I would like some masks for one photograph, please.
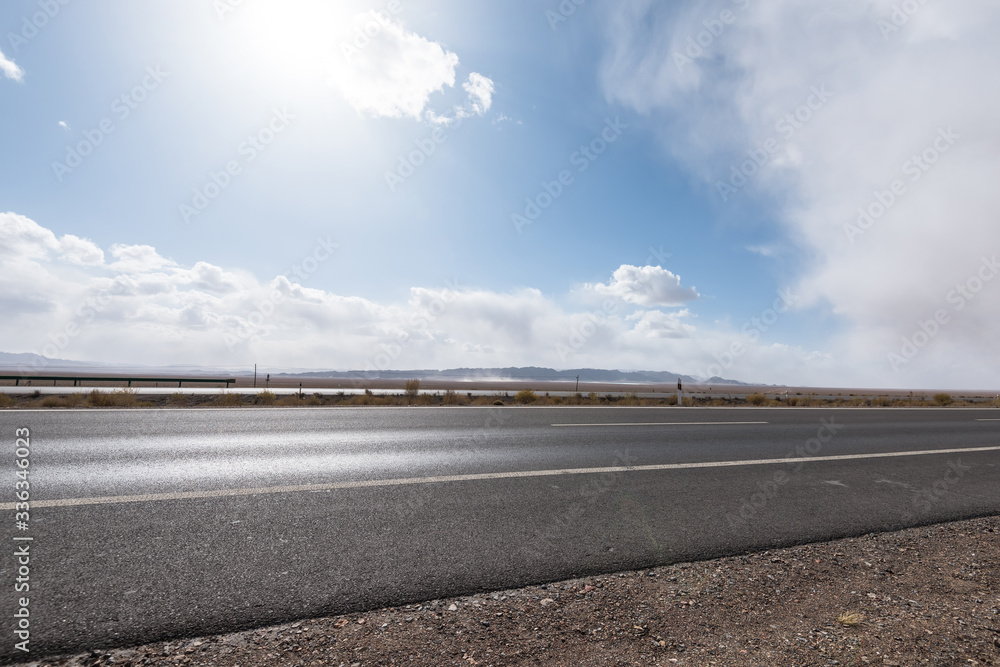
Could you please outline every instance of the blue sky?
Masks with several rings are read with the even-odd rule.
[[[779,384],[992,387],[1000,280],[990,284],[997,231],[995,93],[978,74],[995,70],[998,50],[990,36],[1000,14],[990,3],[853,3],[731,0],[691,3],[529,0],[499,3],[221,0],[84,3],[11,1],[0,7],[0,258],[3,286],[0,350],[88,361],[350,369],[530,365],[665,370]]]

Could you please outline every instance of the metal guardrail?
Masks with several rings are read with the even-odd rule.
[[[227,389],[231,383],[237,382],[234,378],[176,378],[120,377],[74,376],[37,376],[15,375],[0,375],[0,380],[14,380],[17,387],[21,380],[38,381],[53,381],[53,386],[60,381],[68,382],[72,381],[74,386],[83,385],[84,381],[97,382],[127,382],[127,386],[131,387],[133,382],[171,383],[177,382],[179,388],[184,383],[224,383]]]

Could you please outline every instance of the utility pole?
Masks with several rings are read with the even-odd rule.
[[[254,364],[254,374],[253,387],[256,388],[257,374],[257,366],[258,365]]]
[[[576,388],[575,390],[578,394],[579,386],[579,375],[577,375],[576,378]]]

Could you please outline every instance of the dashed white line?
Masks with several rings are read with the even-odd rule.
[[[693,425],[746,425],[767,424],[770,422],[764,421],[714,421],[710,422],[642,422],[620,423],[555,423],[550,425],[554,427],[607,427],[611,426],[615,427],[632,426],[670,426]]]
[[[423,484],[530,478],[552,476],[677,470],[785,464],[799,464],[830,461],[840,461],[1000,451],[1000,446],[929,450],[771,459],[703,462],[633,466],[625,466],[487,473],[458,475],[338,482],[332,483],[184,492],[31,501],[32,508],[56,507],[70,507],[92,505],[217,498],[285,493],[324,491]],[[14,510],[15,503],[0,503],[0,510]]]

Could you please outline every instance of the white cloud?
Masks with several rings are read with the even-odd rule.
[[[89,240],[80,238],[74,235],[68,234],[59,239],[60,253],[60,257],[67,260],[71,263],[86,266],[97,266],[103,264],[104,260],[104,253],[98,246]]]
[[[110,265],[110,268],[123,273],[144,273],[152,269],[160,269],[176,265],[172,261],[160,256],[152,246],[144,245],[132,245],[116,244],[111,247],[110,252],[116,261]]]
[[[463,86],[469,97],[469,106],[472,112],[480,116],[484,115],[490,108],[492,104],[492,97],[495,90],[494,82],[490,79],[476,72],[472,72]]]
[[[354,24],[363,28],[370,23],[381,27],[362,50],[355,48],[348,56],[348,65],[339,69],[335,81],[347,99],[358,112],[375,117],[408,118],[421,119],[431,94],[455,85],[455,70],[459,63],[458,55],[444,49],[441,45],[407,30],[398,23],[381,17],[374,10],[358,15]]]
[[[700,298],[698,292],[693,288],[682,287],[680,277],[667,270],[657,266],[638,267],[630,265],[622,265],[613,273],[611,281],[607,285],[600,283],[584,285],[583,291],[622,299],[629,303],[647,306],[676,306]]]
[[[452,112],[440,114],[430,106],[431,96],[455,85],[459,57],[439,44],[406,29],[387,15],[380,16],[375,10],[357,15],[354,21],[357,35],[364,34],[367,41],[341,44],[341,58],[335,63],[333,81],[357,112],[373,117],[410,118],[445,125],[470,116],[482,116],[491,108],[495,86],[492,80],[477,72],[471,72],[462,87],[468,97],[464,104],[455,105]]]
[[[9,59],[0,50],[0,71],[8,78],[19,82],[23,80],[24,71],[19,66]]]
[[[636,335],[652,338],[688,338],[695,334],[697,328],[682,321],[690,316],[690,312],[685,309],[677,312],[667,313],[658,310],[637,312],[627,318],[636,322],[633,330]]]
[[[45,257],[49,252],[58,248],[58,241],[51,231],[42,227],[27,217],[10,212],[0,213],[0,237],[3,241],[0,245],[0,256],[7,256],[11,258],[34,258]]]
[[[7,352],[34,352],[51,357],[96,361],[157,364],[247,365],[263,359],[273,366],[350,369],[385,368],[399,369],[521,365],[666,370],[702,375],[734,341],[743,341],[747,353],[721,375],[767,382],[783,381],[787,374],[805,367],[820,368],[803,349],[778,352],[730,328],[701,329],[690,311],[664,312],[646,307],[635,311],[628,303],[664,302],[697,295],[693,290],[682,288],[674,275],[657,267],[621,267],[609,287],[619,299],[605,311],[568,310],[533,287],[505,293],[459,286],[413,287],[406,302],[385,304],[293,283],[283,275],[264,282],[250,274],[199,261],[188,267],[163,257],[152,246],[115,244],[105,253],[93,243],[69,234],[60,238],[24,216],[0,213],[0,293],[5,317],[0,319],[0,337]]]
[[[828,347],[846,370],[844,380],[898,386],[995,385],[991,371],[1000,361],[994,333],[1000,328],[1000,278],[988,283],[961,310],[947,299],[953,289],[976,276],[983,255],[1000,254],[1000,228],[996,224],[1000,192],[995,186],[1000,167],[1000,129],[993,118],[1000,105],[1000,89],[984,84],[983,73],[994,71],[999,52],[1000,6],[989,1],[922,5],[897,26],[891,22],[895,2],[831,3],[824,0],[778,0],[735,10],[730,3],[698,4],[679,13],[658,11],[651,3],[635,3],[628,12],[613,12],[601,77],[608,97],[647,115],[667,151],[703,178],[710,193],[769,139],[775,151],[734,196],[774,201],[787,245],[809,260],[796,288],[805,304],[840,317]],[[888,358],[942,309],[950,320],[895,373]],[[704,39],[703,53],[688,63],[675,59],[720,11],[729,6],[737,19],[720,34]],[[877,198],[896,201],[860,235],[848,233],[863,207],[879,212]],[[925,170],[912,159],[925,153],[936,162]],[[894,180],[906,189],[897,196],[889,191]],[[953,133],[951,145],[938,138]],[[827,90],[825,103],[815,92]],[[779,123],[791,113],[794,122]]]

